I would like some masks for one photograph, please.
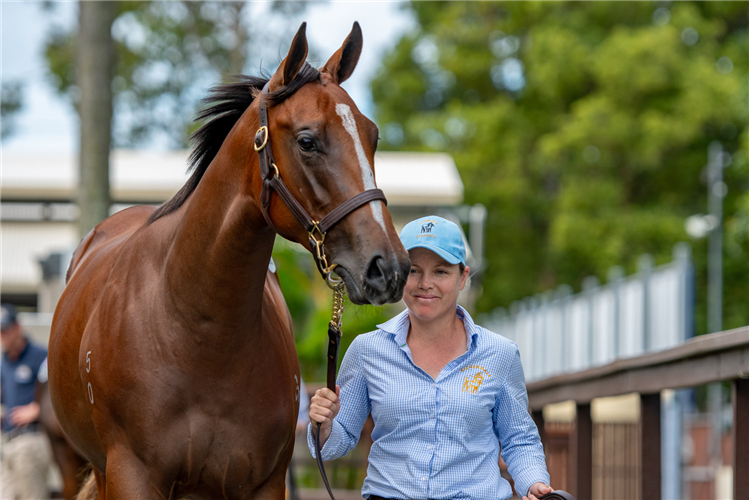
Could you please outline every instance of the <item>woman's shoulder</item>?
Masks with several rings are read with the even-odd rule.
[[[515,342],[499,334],[485,328],[479,325],[474,325],[479,332],[480,341],[487,347],[500,350],[502,352],[514,353],[518,351],[518,347]]]

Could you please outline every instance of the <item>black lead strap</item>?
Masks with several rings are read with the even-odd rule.
[[[337,329],[332,325],[329,325],[328,332],[329,342],[328,346],[327,377],[327,387],[335,393],[337,361],[341,335],[341,331]],[[320,441],[321,423],[318,423],[315,439],[315,451],[317,464],[325,486],[332,500],[335,500],[326,474],[321,455],[321,446]]]
[[[328,326],[328,337],[329,339],[327,357],[327,387],[335,394],[336,384],[336,373],[340,341],[342,334],[341,329],[342,317],[345,306],[344,300],[345,294],[345,285],[341,282],[333,288],[333,301],[331,319]],[[320,439],[321,423],[318,423],[315,438],[315,452],[317,464],[324,483],[329,494],[332,500],[335,500],[322,460]]]

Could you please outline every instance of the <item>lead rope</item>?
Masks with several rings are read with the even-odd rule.
[[[341,281],[332,286],[329,280],[325,280],[333,290],[333,294],[332,317],[329,323],[328,332],[329,342],[328,346],[327,375],[327,387],[335,393],[337,361],[341,335],[342,316],[345,308],[344,299],[346,291],[345,284]],[[321,427],[321,423],[318,423],[315,439],[315,452],[318,467],[324,483],[329,494],[332,500],[335,500],[326,474],[321,455],[320,435]]]

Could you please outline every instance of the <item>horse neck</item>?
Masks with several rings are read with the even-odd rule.
[[[184,320],[196,325],[209,324],[212,331],[218,326],[230,331],[240,327],[244,331],[259,327],[264,286],[275,235],[266,225],[254,195],[253,183],[259,181],[257,156],[246,137],[253,137],[240,122],[231,132],[195,190],[176,215],[182,215],[177,225],[167,261],[165,283],[175,308]]]

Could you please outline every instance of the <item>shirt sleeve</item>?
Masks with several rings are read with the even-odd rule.
[[[37,376],[37,381],[40,383],[44,384],[48,382],[48,374],[47,359],[46,356],[39,368]]]
[[[536,481],[549,485],[550,479],[546,466],[544,452],[537,428],[528,411],[528,401],[524,377],[519,352],[515,346],[514,358],[506,379],[499,392],[493,411],[493,420],[494,430],[500,441],[503,459],[507,463],[509,472],[515,483],[515,489],[521,497],[527,495],[529,489]]]
[[[340,410],[333,422],[330,436],[322,448],[321,452],[323,460],[328,461],[344,456],[355,447],[358,442],[364,424],[370,412],[371,408],[366,381],[361,366],[359,354],[359,342],[355,339],[347,351],[342,362],[337,382],[340,387]],[[311,423],[308,427],[307,437],[308,447],[312,456],[316,458],[314,436]]]

